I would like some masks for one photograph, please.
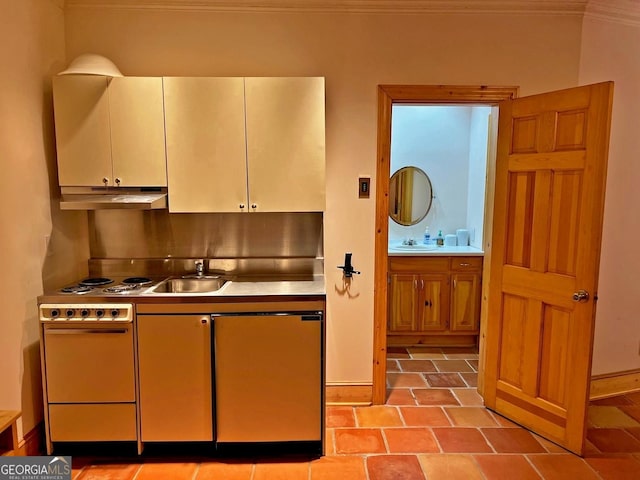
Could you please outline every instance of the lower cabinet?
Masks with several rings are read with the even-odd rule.
[[[403,344],[454,345],[475,343],[474,336],[479,333],[482,257],[438,257],[415,256],[389,257],[389,280],[388,344]]]
[[[215,442],[215,450],[220,454],[248,452],[259,444],[262,452],[295,453],[322,453],[324,446],[324,318],[325,300],[319,301],[204,304],[141,304],[137,307],[138,386],[141,442]]]
[[[139,400],[140,406],[141,440],[147,442],[198,441],[213,441],[213,423],[211,353],[211,316],[198,314],[186,315],[138,315]]]

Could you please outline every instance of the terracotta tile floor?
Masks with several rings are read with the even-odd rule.
[[[388,399],[386,405],[369,407],[328,406],[326,418],[327,429],[326,456],[316,460],[279,458],[266,461],[222,461],[209,458],[130,458],[126,461],[74,457],[74,479],[81,480],[425,480],[640,480],[640,393],[591,402],[588,418],[589,426],[585,459],[581,458],[483,408],[482,399],[476,392],[478,356],[472,349],[390,348],[388,364]]]

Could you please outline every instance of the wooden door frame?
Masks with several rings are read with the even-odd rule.
[[[388,304],[388,226],[391,132],[391,113],[393,104],[435,104],[462,105],[466,104],[495,105],[500,101],[515,98],[518,94],[518,87],[462,86],[434,85],[378,85],[377,157],[376,176],[376,204],[374,278],[374,321],[373,354],[373,375],[372,396],[373,404],[384,404],[386,400],[386,344]]]

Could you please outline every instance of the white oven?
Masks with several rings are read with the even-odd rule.
[[[40,306],[40,316],[42,331],[44,366],[44,382],[48,411],[48,449],[52,441],[136,441],[136,404],[133,305],[120,303],[98,304],[82,304],[44,304]]]

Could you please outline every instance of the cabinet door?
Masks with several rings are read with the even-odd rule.
[[[416,275],[408,274],[391,274],[390,291],[389,314],[388,330],[390,333],[397,332],[411,332],[416,330],[416,324],[418,300],[418,294],[417,283],[418,279]]]
[[[244,78],[169,77],[164,77],[164,86],[169,212],[238,212],[247,211],[247,184],[244,100]]]
[[[323,415],[322,391],[323,387],[322,364],[322,321],[320,316],[284,315],[248,315],[222,315],[215,318],[215,368],[217,432],[215,439],[219,442],[269,442],[292,441],[318,441],[322,439]]]
[[[320,77],[278,78],[246,78],[246,113],[249,201],[252,211],[323,211],[325,207],[325,108],[324,79]]]
[[[430,274],[426,275],[420,275],[418,281],[420,292],[418,299],[418,303],[419,321],[417,326],[417,330],[422,331],[442,331],[446,329],[449,312],[448,306],[449,302],[449,294],[448,275],[444,274]]]
[[[213,440],[212,405],[211,340],[210,315],[141,315],[137,317],[138,327],[139,379],[141,423],[141,441],[209,441]]]
[[[162,77],[123,77],[111,79],[108,87],[111,131],[111,145],[114,182],[117,185],[130,187],[167,186],[166,171]]]
[[[466,273],[452,274],[451,326],[450,327],[451,331],[463,331],[473,333],[478,332],[479,327],[478,323],[479,317],[480,293],[480,274]]]
[[[55,125],[59,186],[104,186],[103,179],[107,180],[107,184],[112,186],[112,172],[109,113],[108,82],[106,77],[100,76],[67,75],[53,77],[53,92]]]

